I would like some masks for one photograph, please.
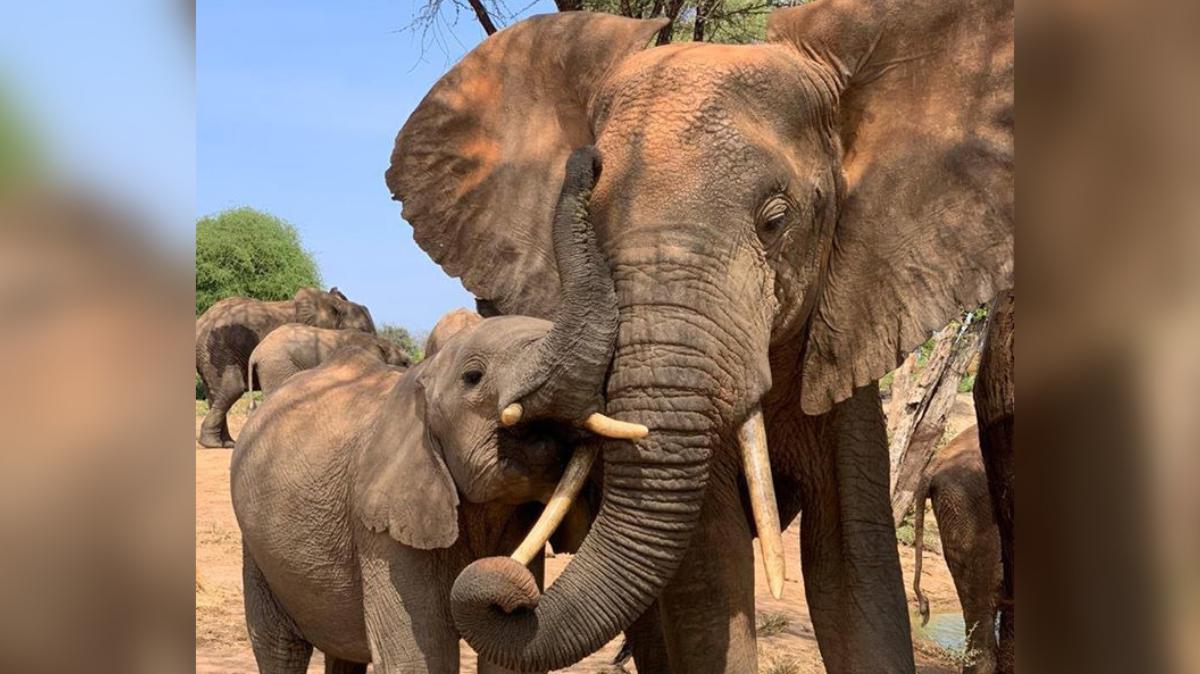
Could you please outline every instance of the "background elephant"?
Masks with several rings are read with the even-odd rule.
[[[228,410],[246,390],[248,360],[253,350],[266,335],[283,324],[294,322],[325,328],[357,330],[373,334],[376,330],[370,314],[365,306],[351,302],[335,287],[326,292],[311,287],[298,290],[292,300],[270,302],[238,297],[218,301],[196,320],[196,368],[204,384],[209,409],[202,423],[199,442],[204,447],[233,447],[233,441],[225,418]]]
[[[473,311],[463,308],[459,308],[451,311],[442,316],[431,331],[426,341],[424,349],[426,357],[431,357],[446,344],[448,340],[465,328],[474,325],[484,319],[481,315]]]
[[[996,671],[996,636],[997,610],[1001,579],[1000,538],[993,514],[981,454],[977,427],[973,425],[952,439],[932,460],[916,490],[914,508],[915,564],[913,586],[923,624],[929,621],[929,604],[921,590],[925,501],[931,498],[938,525],[943,557],[951,573],[962,609],[968,637],[967,647],[975,657],[963,670],[964,674],[991,674]]]
[[[1012,3],[1007,0],[819,0],[771,14],[767,44],[733,46],[695,43],[644,48],[663,23],[576,12],[531,18],[487,38],[433,87],[397,136],[386,180],[420,246],[479,299],[505,314],[581,316],[595,331],[557,344],[497,401],[522,421],[577,420],[596,410],[651,428],[648,438],[603,446],[604,501],[579,554],[543,596],[526,596],[527,611],[501,613],[493,607],[532,585],[517,567],[476,563],[455,582],[454,619],[473,648],[512,668],[562,668],[601,646],[659,597],[673,669],[686,672],[753,671],[755,666],[752,549],[745,494],[756,494],[755,517],[769,514],[769,488],[774,487],[784,524],[804,509],[801,543],[805,584],[821,654],[829,671],[913,671],[909,624],[889,507],[886,435],[874,381],[964,306],[975,306],[1012,282]],[[558,301],[560,268],[546,224],[556,217],[554,191],[573,148],[595,145],[604,165],[578,213],[591,221],[616,288],[613,302],[588,306]],[[761,457],[764,428],[774,479],[756,470],[748,492],[742,484],[739,437],[748,457]],[[597,346],[615,334],[614,350]]]
[[[396,343],[378,336],[354,330],[329,329],[294,323],[281,326],[272,331],[255,347],[248,360],[246,389],[253,392],[255,382],[266,398],[291,376],[301,371],[316,367],[330,358],[337,350],[348,347],[356,347],[378,356],[387,365],[406,368],[412,365],[411,357]],[[251,408],[255,407],[252,399]]]

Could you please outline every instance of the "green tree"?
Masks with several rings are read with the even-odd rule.
[[[25,120],[11,100],[5,97],[4,91],[0,88],[0,189],[18,187],[40,174],[41,165],[39,148],[30,132]]]
[[[401,347],[412,359],[413,363],[420,362],[424,356],[423,344],[425,340],[416,338],[404,327],[392,324],[384,324],[376,330],[378,336],[393,342]]]
[[[313,255],[303,248],[296,230],[291,224],[270,214],[247,207],[239,207],[201,218],[196,222],[196,314],[200,315],[218,300],[233,296],[251,297],[268,301],[290,299],[301,287],[319,287],[323,283]]]

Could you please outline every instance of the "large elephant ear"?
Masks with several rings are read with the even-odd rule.
[[[367,445],[359,458],[356,469],[355,497],[356,509],[363,524],[373,532],[385,532],[402,544],[424,550],[450,547],[458,539],[458,492],[436,441],[429,433],[425,421],[425,393],[420,381],[419,365],[398,381],[380,414]]]
[[[519,313],[551,319],[558,302],[558,275],[550,239],[551,219],[569,152],[594,141],[588,113],[589,102],[612,67],[628,55],[642,49],[667,20],[641,20],[584,12],[570,12],[533,17],[492,35],[472,51],[433,87],[397,135],[386,179],[394,199],[403,202],[403,217],[413,225],[415,241],[449,274],[459,278],[471,293],[492,303],[504,314]]]
[[[895,367],[908,352],[962,309],[977,305],[1013,283],[1013,95],[1013,5],[1011,0],[821,0],[771,14],[767,39],[794,44],[801,54],[834,67],[844,87],[838,106],[847,190],[838,223],[827,277],[812,320],[803,373],[803,409],[810,414],[820,413]]]
[[[320,322],[320,307],[322,303],[328,303],[324,293],[314,288],[302,288],[295,293],[293,299],[295,310],[295,321],[306,325],[317,326]]]

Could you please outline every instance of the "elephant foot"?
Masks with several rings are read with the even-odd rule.
[[[230,440],[225,440],[216,434],[208,435],[202,435],[198,439],[199,444],[203,447],[210,448],[217,448],[232,447],[234,443]]]

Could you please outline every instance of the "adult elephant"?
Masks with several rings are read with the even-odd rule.
[[[982,352],[974,393],[981,448],[994,515],[999,530],[1002,565],[1002,582],[999,606],[1000,625],[997,670],[1002,674],[1011,674],[1015,669],[1015,552],[1014,548],[1015,496],[1014,482],[1015,474],[1014,431],[1015,402],[1014,359],[1015,329],[1015,290],[1011,289],[998,295],[991,305],[989,325]]]
[[[498,558],[475,562],[455,583],[454,619],[470,644],[488,658],[513,669],[554,669],[579,660],[635,620],[658,595],[673,670],[691,672],[754,670],[751,528],[743,508],[739,438],[753,459],[769,440],[779,508],[785,522],[804,509],[801,544],[807,595],[823,658],[830,671],[913,671],[909,626],[889,508],[886,438],[874,381],[961,307],[978,305],[1010,282],[1012,263],[1012,4],[1006,0],[823,0],[772,14],[766,45],[679,44],[643,49],[664,23],[577,12],[530,18],[486,39],[435,85],[398,134],[386,180],[418,242],[446,271],[503,313],[576,316],[617,329],[611,361],[596,367],[586,341],[556,342],[499,399],[508,420],[581,419],[595,410],[651,428],[646,439],[603,446],[603,504],[578,555],[552,587],[538,597],[525,569]],[[604,167],[580,212],[590,217],[615,282],[617,313],[557,301],[558,278],[549,235],[555,189],[572,148],[596,146]],[[753,466],[750,494],[770,494],[763,466]],[[771,520],[760,497],[756,514]]]
[[[233,447],[233,441],[226,419],[228,410],[246,390],[248,359],[255,348],[274,328],[293,322],[323,328],[357,330],[374,334],[375,326],[367,308],[350,300],[335,287],[326,292],[315,288],[303,288],[297,291],[292,300],[280,301],[265,301],[241,297],[226,298],[213,305],[196,320],[196,368],[204,384],[209,408],[202,424],[198,443],[205,447]]]

